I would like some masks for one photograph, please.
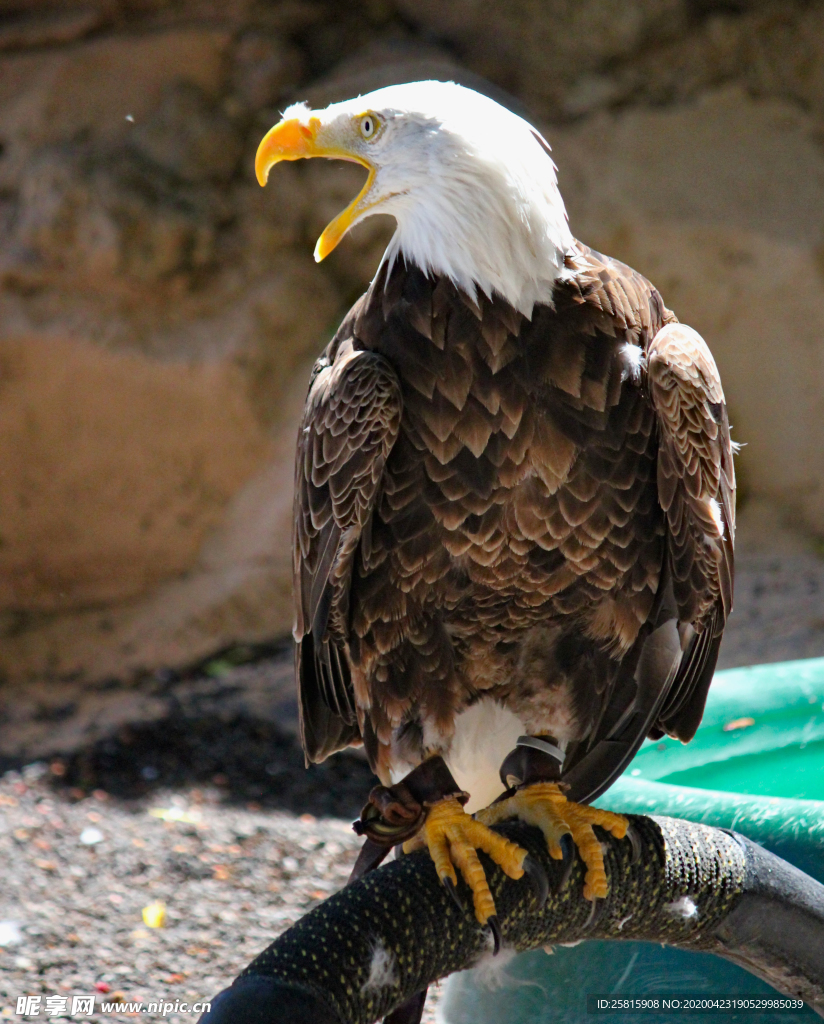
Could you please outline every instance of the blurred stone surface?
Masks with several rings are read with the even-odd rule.
[[[12,680],[83,679],[130,675],[153,665],[185,663],[238,636],[256,638],[283,634],[289,628],[288,539],[294,427],[311,359],[335,324],[342,303],[328,274],[314,266],[301,229],[279,233],[277,215],[238,173],[251,117],[227,86],[232,39],[225,30],[177,28],[144,36],[97,39],[58,52],[13,54],[2,65],[0,192],[6,231],[0,261],[3,296],[0,350],[0,674]],[[275,90],[300,68],[284,60]]]
[[[187,82],[174,82],[163,89],[159,107],[135,128],[129,143],[139,155],[170,175],[188,181],[206,181],[228,182],[236,169],[242,150],[242,139],[230,117],[195,85]]]
[[[253,179],[256,142],[290,101],[303,97],[318,105],[392,82],[449,77],[484,89],[539,121],[553,145],[573,228],[580,238],[648,272],[681,317],[703,332],[719,359],[739,439],[749,443],[740,462],[746,489],[780,501],[809,527],[824,531],[824,459],[820,447],[824,305],[824,5],[796,0],[695,4],[680,0],[511,0],[490,6],[475,0],[362,0],[341,6],[328,0],[106,0],[58,4],[50,0],[0,0],[0,643],[0,677],[14,693],[59,692],[191,663],[228,644],[283,637],[290,629],[290,523],[293,440],[311,362],[376,267],[393,225],[380,217],[362,226],[319,268],[310,258],[316,236],[360,188],[361,169],[317,160],[279,167],[264,192]]]
[[[438,0],[399,0],[398,6],[411,21],[452,42],[473,69],[506,87],[540,113],[559,104],[570,81],[581,75],[591,73],[603,65],[634,57],[649,45],[684,34],[689,24],[689,4],[684,0],[558,0],[520,0],[491,4],[476,0],[443,3]]]
[[[300,49],[279,38],[257,31],[251,31],[241,35],[236,44],[229,87],[250,110],[260,110],[270,106],[286,93],[293,89],[296,82],[301,81],[304,75],[305,59]]]

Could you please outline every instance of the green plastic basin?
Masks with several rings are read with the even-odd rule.
[[[701,727],[688,746],[669,739],[644,744],[628,770],[598,802],[598,806],[625,813],[669,815],[739,831],[824,882],[824,658],[730,670],[716,674]],[[657,994],[713,995],[775,995],[774,990],[742,969],[713,956],[641,943],[589,942],[573,948],[556,948],[553,956],[535,952],[518,957],[497,977],[494,990],[473,971],[450,978],[441,1012],[444,1024],[593,1024],[599,1019],[614,1019],[626,1024],[663,1024],[673,1018],[663,1014],[625,1014],[606,1018],[586,1013],[587,994],[650,996]],[[784,1013],[729,1013],[713,1019],[768,1024],[785,1024],[796,1015]]]

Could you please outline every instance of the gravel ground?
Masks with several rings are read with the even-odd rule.
[[[126,1003],[207,1001],[281,931],[345,882],[359,844],[350,827],[372,782],[363,759],[343,754],[307,771],[295,737],[295,702],[284,698],[285,653],[274,647],[248,663],[231,652],[181,676],[167,675],[139,684],[153,718],[135,720],[134,688],[122,697],[108,687],[104,694],[110,730],[90,727],[90,696],[78,701],[77,722],[65,714],[55,726],[55,735],[93,738],[55,756],[42,758],[42,732],[32,726],[41,759],[25,767],[19,758],[0,759],[0,825],[0,854],[6,865],[0,897],[0,1018],[16,1019],[17,997],[41,995],[41,1013],[28,1019],[47,1019],[45,996],[66,996],[95,994],[95,1020],[195,1021],[197,1012],[128,1010]],[[824,655],[824,564],[818,544],[788,529],[768,506],[749,506],[741,517],[737,547],[736,607],[722,650],[722,666]],[[148,927],[142,910],[159,902],[165,906],[164,927]],[[424,1021],[436,1021],[438,988],[431,990]],[[103,1002],[120,1002],[123,1011],[103,1010]]]
[[[359,842],[346,821],[229,805],[219,786],[153,792],[150,799],[127,803],[97,789],[85,797],[79,790],[55,788],[46,765],[34,764],[21,773],[7,772],[0,784],[0,856],[5,864],[0,919],[6,922],[6,948],[0,952],[0,1016],[16,1019],[16,998],[25,995],[46,995],[95,994],[96,1014],[108,1020],[193,1021],[198,1013],[105,1012],[103,1002],[207,1001],[282,930],[346,882]],[[165,906],[165,927],[146,927],[142,909],[159,902]]]

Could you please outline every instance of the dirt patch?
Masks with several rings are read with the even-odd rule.
[[[151,798],[156,791],[184,790],[203,785],[216,787],[225,806],[254,804],[261,808],[349,819],[356,818],[375,779],[364,759],[344,752],[319,765],[305,766],[304,756],[296,739],[282,731],[275,723],[239,717],[224,721],[217,717],[190,719],[180,715],[136,728],[126,727],[117,734],[51,765],[60,772],[61,787],[73,793],[101,790],[123,801]]]

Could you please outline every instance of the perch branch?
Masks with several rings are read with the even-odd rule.
[[[644,940],[713,953],[736,963],[786,995],[802,999],[824,1017],[824,886],[741,836],[719,829],[669,818],[631,816],[641,855],[634,856],[632,843],[601,833],[610,892],[591,914],[592,905],[582,897],[583,866],[576,856],[570,869],[549,857],[540,832],[516,821],[501,825],[500,832],[527,849],[545,868],[551,885],[548,900],[541,907],[528,877],[513,882],[482,855],[498,911],[504,945],[519,951],[585,939]],[[471,911],[461,912],[439,882],[428,854],[423,851],[385,865],[335,894],[280,936],[214,1002],[205,1024],[373,1024],[438,978],[470,967],[491,953],[491,934],[477,924]],[[472,899],[462,881],[458,889],[469,908]]]

